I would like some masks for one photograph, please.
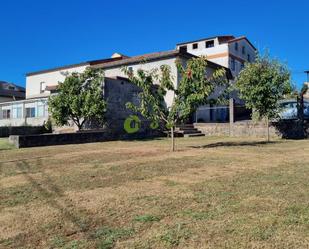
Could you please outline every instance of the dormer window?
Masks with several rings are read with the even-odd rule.
[[[215,47],[214,46],[214,40],[209,40],[211,41],[206,41],[205,46],[207,48]]]
[[[192,45],[192,49],[197,49],[198,47],[198,43],[193,43]]]
[[[238,43],[236,42],[234,46],[235,46],[235,51],[238,51]]]

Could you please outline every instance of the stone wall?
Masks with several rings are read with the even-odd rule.
[[[0,137],[8,137],[11,135],[26,135],[39,134],[51,132],[51,131],[46,130],[45,127],[41,126],[3,126],[5,127],[0,127]]]
[[[261,122],[255,123],[257,122],[247,121],[242,121],[238,122],[235,122],[231,127],[229,123],[195,123],[194,126],[196,128],[206,135],[211,136],[233,136],[238,137],[242,136],[255,137],[263,137],[267,136],[267,128],[265,124],[266,123]],[[270,136],[275,137],[279,136],[278,135],[275,128],[272,125],[270,128]]]
[[[267,127],[264,122],[242,121],[238,122],[234,122],[231,126],[229,123],[195,123],[194,126],[196,128],[206,135],[211,136],[224,136],[247,137],[267,137]],[[293,139],[308,138],[309,134],[309,121],[305,121],[305,127],[302,128],[301,124],[296,120],[286,120],[278,122],[273,122],[270,127],[270,137],[280,137],[288,139]]]
[[[119,140],[124,140],[141,139],[158,137],[165,135],[158,131],[145,127],[141,131],[134,133],[130,134],[125,132],[114,132],[106,130],[107,131],[87,131],[72,133],[52,134],[30,135],[14,135],[9,137],[10,143],[15,145],[16,148],[21,148],[41,146],[63,145],[70,144],[77,144],[86,143],[99,142]]]

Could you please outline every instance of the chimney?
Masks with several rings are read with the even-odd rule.
[[[117,59],[115,58],[121,59],[122,57],[122,59],[126,58],[130,58],[127,56],[122,54],[115,52],[117,53],[113,53],[111,57],[113,59]]]

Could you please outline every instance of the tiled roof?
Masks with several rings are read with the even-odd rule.
[[[138,63],[140,63],[146,61],[148,62],[151,61],[180,56],[182,57],[189,58],[195,57],[195,56],[186,52],[181,51],[177,50],[171,50],[169,51],[165,51],[152,53],[140,55],[132,57],[131,57],[117,61],[110,62],[102,64],[98,64],[97,67],[103,68],[108,68],[122,66]]]

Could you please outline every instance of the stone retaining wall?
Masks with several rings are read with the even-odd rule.
[[[239,122],[235,122],[231,125],[228,123],[195,123],[194,126],[196,128],[206,135],[211,136],[221,136],[250,137],[267,137],[267,125],[263,122],[241,121]],[[284,120],[286,121],[274,122],[270,127],[270,136],[273,137],[291,138],[295,139],[308,137],[309,131],[309,122],[305,120],[305,125],[304,130],[297,120]]]
[[[159,132],[154,130],[147,130],[147,132],[139,132],[131,134],[125,133],[115,133],[107,131],[91,131],[71,133],[55,134],[28,135],[22,135],[18,136],[14,135],[9,137],[9,142],[15,145],[16,148],[21,148],[41,146],[63,145],[68,144],[76,144],[96,142],[110,141],[119,140],[127,140],[157,137],[163,135]]]
[[[5,127],[0,127],[0,137],[8,137],[11,135],[29,135],[47,133],[51,131],[46,130],[45,127],[41,126],[3,126]]]

